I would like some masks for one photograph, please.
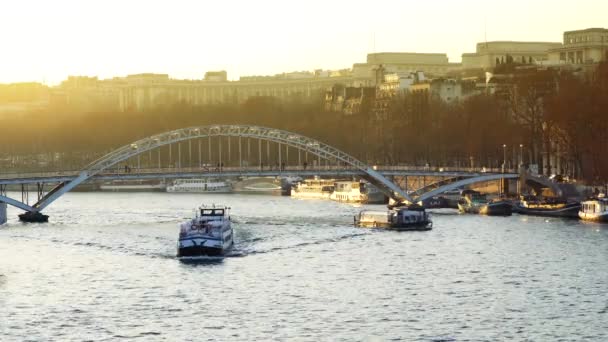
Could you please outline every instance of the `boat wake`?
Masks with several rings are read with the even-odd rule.
[[[238,243],[233,251],[230,256],[233,257],[242,257],[251,255],[272,253],[285,250],[298,249],[304,247],[338,242],[352,239],[370,234],[368,231],[364,233],[359,233],[349,234],[333,238],[321,239],[313,241],[301,242],[286,246],[281,246],[273,247],[266,249],[255,249],[255,247],[251,249],[239,249]]]

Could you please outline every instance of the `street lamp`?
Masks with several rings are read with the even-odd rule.
[[[506,146],[508,145],[504,144],[502,145],[503,149],[503,163],[502,170],[503,174],[505,172],[506,164]]]
[[[523,144],[521,144],[519,145],[520,149],[520,160],[519,162],[520,166],[523,165]]]

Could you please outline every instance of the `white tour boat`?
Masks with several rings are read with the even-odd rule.
[[[330,196],[331,200],[342,202],[351,203],[378,204],[386,203],[386,196],[371,184],[357,181],[336,181],[334,184],[334,190]]]
[[[162,182],[153,181],[137,180],[113,180],[115,181],[106,182],[102,183],[99,187],[99,191],[124,192],[146,192],[165,191],[165,184]]]
[[[166,191],[173,193],[232,193],[232,186],[230,183],[223,181],[215,181],[203,179],[176,179],[171,186],[167,186]]]
[[[334,190],[334,180],[316,179],[307,179],[294,185],[291,190],[291,197],[297,198],[312,199],[329,199],[331,195]]]
[[[231,250],[234,244],[233,237],[233,231],[231,227],[231,222],[229,214],[229,207],[218,205],[207,206],[203,205],[198,209],[194,218],[181,224],[178,245],[178,257],[220,256],[222,256]]]
[[[432,230],[432,221],[429,214],[425,211],[424,207],[416,205],[409,205],[409,206],[394,208],[387,211],[378,211],[364,210],[359,213],[359,215],[354,217],[355,226],[369,228],[380,228],[399,231],[418,230]]]
[[[578,214],[581,219],[583,220],[601,222],[608,222],[608,198],[604,197],[598,197],[600,198],[584,201],[581,204],[581,208]]]

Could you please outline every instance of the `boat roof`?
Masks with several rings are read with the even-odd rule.
[[[362,210],[360,213],[360,215],[387,215],[388,213],[388,211],[370,210]]]
[[[216,204],[203,204],[198,208],[201,209],[230,209],[230,207],[224,206],[226,205]]]
[[[604,203],[608,203],[608,198],[602,197],[598,197],[600,198],[593,198],[583,201],[582,203],[600,202]]]

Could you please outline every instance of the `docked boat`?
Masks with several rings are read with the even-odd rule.
[[[330,199],[339,202],[373,204],[381,204],[386,203],[386,196],[371,184],[357,181],[336,181],[334,184],[334,191],[330,194]]]
[[[223,181],[215,181],[203,179],[176,179],[173,184],[167,187],[165,191],[172,193],[232,193],[232,186],[230,183]]]
[[[434,196],[425,200],[421,202],[423,206],[428,209],[435,209],[450,208],[450,206],[448,200],[443,196]]]
[[[460,212],[493,216],[510,216],[512,213],[512,207],[511,203],[505,200],[498,199],[494,200],[488,200],[485,195],[473,190],[462,190],[461,197],[458,202],[458,207]]]
[[[194,218],[181,224],[178,245],[177,257],[219,256],[224,255],[231,250],[234,244],[233,239],[233,232],[229,212],[229,207],[213,205],[211,206],[202,206],[198,209]]]
[[[386,211],[380,211],[364,210],[354,217],[354,223],[356,227],[373,228],[378,228],[401,231],[408,231],[415,230],[419,231],[432,229],[432,221],[429,214],[425,211],[424,207],[416,205],[411,205],[403,207],[396,208]]]
[[[316,179],[307,179],[294,185],[291,190],[291,197],[297,198],[308,199],[329,199],[334,190],[334,180]]]
[[[534,196],[521,196],[519,201],[513,205],[513,211],[520,214],[529,215],[556,217],[578,218],[579,212],[581,208],[581,204],[578,202],[569,202],[565,199],[553,198],[546,198],[540,199]]]
[[[608,198],[604,197],[600,197],[600,198],[584,201],[581,204],[581,208],[578,214],[579,218],[583,220],[608,223]]]
[[[362,184],[357,181],[335,181],[334,184],[334,191],[330,195],[330,199],[336,201],[350,203],[365,203],[367,200],[367,196],[363,194],[361,190]]]
[[[25,222],[37,223],[41,223],[48,222],[48,218],[50,217],[39,212],[26,212],[18,215],[20,221]]]
[[[165,190],[165,185],[163,182],[144,180],[113,180],[115,181],[106,182],[99,185],[99,191],[118,192],[156,192]]]

